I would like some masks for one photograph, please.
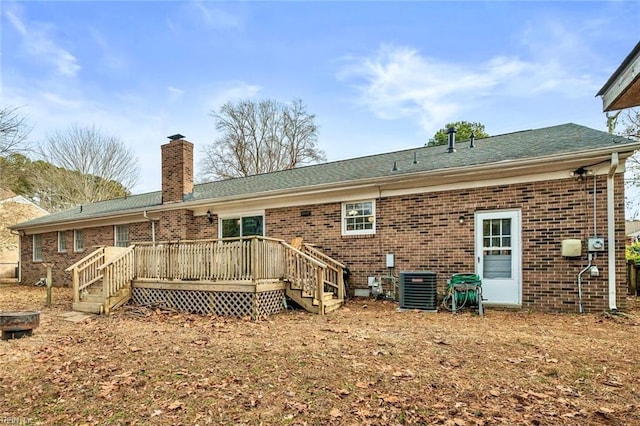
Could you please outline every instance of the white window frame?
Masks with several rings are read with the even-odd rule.
[[[342,203],[341,210],[341,227],[343,236],[358,235],[374,235],[376,232],[376,224],[377,220],[376,215],[376,206],[375,199],[369,199],[367,200],[361,200],[347,201]],[[348,230],[347,227],[347,219],[355,216],[347,211],[347,207],[358,203],[371,203],[371,210],[372,214],[367,217],[371,217],[372,229]],[[359,215],[359,217],[363,217],[366,215]]]
[[[114,225],[114,246],[119,247],[128,247],[130,244],[131,239],[130,238],[130,229],[129,224],[125,224],[121,225]],[[123,230],[126,226],[127,231],[127,235],[128,239],[126,241],[126,245],[120,245],[121,241],[118,238],[118,230],[119,228],[123,228]]]
[[[66,231],[58,231],[57,234],[57,252],[62,253],[66,252]]]
[[[264,211],[251,211],[249,212],[241,212],[241,213],[218,215],[218,237],[222,239],[223,231],[223,221],[225,220],[234,219],[239,220],[242,224],[242,218],[247,217],[262,216],[262,234],[261,236],[265,237],[266,225],[266,219]],[[242,226],[240,223],[240,235],[242,236]]]
[[[42,234],[33,234],[32,237],[32,255],[33,261],[42,261]]]
[[[84,251],[83,234],[83,230],[74,230],[73,233],[73,238],[74,252],[80,252]],[[80,242],[80,247],[78,243],[78,242]]]

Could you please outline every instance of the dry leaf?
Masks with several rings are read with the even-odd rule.
[[[173,402],[168,406],[168,408],[169,410],[174,411],[180,409],[182,409],[184,406],[183,402],[177,400]]]
[[[342,412],[338,409],[337,408],[333,408],[330,412],[329,415],[335,418],[338,418],[342,416]]]

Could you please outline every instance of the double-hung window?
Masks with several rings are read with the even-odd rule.
[[[117,247],[128,247],[130,243],[129,225],[116,225],[114,228],[114,245]]]
[[[342,235],[362,235],[375,234],[376,225],[375,206],[375,200],[362,200],[364,201],[346,202],[342,203]]]
[[[32,238],[33,248],[33,261],[42,261],[42,235],[40,234],[34,234]]]
[[[58,239],[58,252],[66,252],[66,232],[64,231],[60,231],[57,233]]]
[[[84,247],[83,242],[83,231],[81,230],[74,230],[74,251],[79,252],[79,251],[83,251]]]

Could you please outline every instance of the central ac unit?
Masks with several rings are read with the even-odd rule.
[[[413,271],[411,272],[400,272],[400,297],[399,299],[400,309],[415,309],[427,311],[437,312],[437,286],[436,273],[429,271]]]

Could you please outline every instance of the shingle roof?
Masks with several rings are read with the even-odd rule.
[[[213,200],[233,196],[255,196],[273,191],[310,187],[319,185],[404,175],[411,173],[444,170],[449,168],[470,167],[506,161],[524,160],[620,145],[635,147],[635,143],[629,139],[570,123],[541,129],[522,131],[476,140],[475,148],[470,148],[468,141],[457,141],[455,154],[447,153],[447,146],[429,146],[314,165],[288,170],[195,185],[193,194],[188,196],[188,201],[198,201]],[[19,228],[42,224],[112,215],[162,205],[161,191],[149,193],[94,203],[19,224]],[[395,161],[397,170],[392,170]]]

